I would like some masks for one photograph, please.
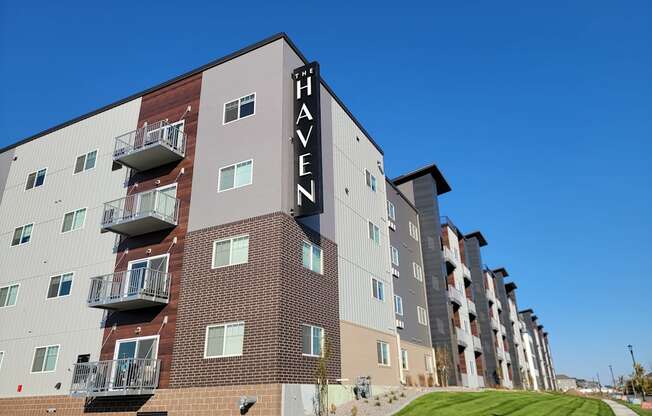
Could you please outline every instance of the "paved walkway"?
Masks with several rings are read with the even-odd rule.
[[[616,416],[637,416],[635,412],[627,407],[623,405],[608,399],[603,399],[603,401],[609,405],[613,411],[615,415]]]

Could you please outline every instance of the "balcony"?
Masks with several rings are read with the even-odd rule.
[[[505,325],[501,324],[500,325],[501,332],[504,336],[505,335],[507,334]]]
[[[468,311],[470,314],[474,314],[472,315],[477,316],[476,307],[475,303],[472,300],[468,299],[467,300]]]
[[[152,190],[127,196],[104,204],[104,208],[101,226],[101,231],[109,231],[128,236],[134,236],[172,228],[177,226],[180,201],[164,191]]]
[[[490,320],[490,325],[492,329],[492,330],[499,331],[500,331],[500,324],[497,318],[493,317],[491,317]]]
[[[461,266],[463,274],[463,275],[467,280],[471,281],[471,274],[470,270],[466,264],[462,264]]]
[[[186,143],[186,137],[183,131],[164,120],[143,127],[115,138],[113,161],[138,171],[143,171],[180,160],[185,157]]]
[[[471,335],[465,330],[461,328],[456,328],[456,335],[457,343],[459,346],[468,347],[472,344]]]
[[[170,290],[171,274],[166,272],[147,268],[139,268],[92,278],[87,303],[89,307],[113,310],[129,310],[164,305],[168,303]]]
[[[158,385],[160,366],[160,360],[154,359],[127,358],[123,359],[74,364],[70,395],[78,397],[88,397],[122,395],[149,395],[153,394]]]
[[[461,291],[456,288],[452,286],[448,286],[448,292],[449,298],[452,302],[457,304],[460,306],[462,305],[465,299],[464,295]]]
[[[445,246],[443,246],[442,251],[444,260],[450,264],[454,267],[457,267],[457,261],[453,252],[449,247]]]
[[[480,339],[478,336],[472,335],[472,340],[473,346],[475,351],[480,352],[482,352],[482,344]]]
[[[511,363],[511,356],[509,352],[505,351],[504,354],[506,362]]]
[[[503,360],[505,359],[504,352],[501,348],[496,347],[496,354],[498,359],[502,361]]]
[[[486,296],[487,300],[495,304],[496,302],[495,294],[492,291],[488,290],[486,292]]]

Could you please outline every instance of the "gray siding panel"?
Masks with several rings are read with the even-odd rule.
[[[15,153],[14,149],[11,149],[1,154],[0,155],[0,190],[3,190],[3,192],[0,192],[0,205],[1,205],[4,193],[5,186],[8,180],[11,163]]]

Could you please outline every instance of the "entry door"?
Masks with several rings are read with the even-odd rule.
[[[165,188],[159,189],[156,195],[156,212],[168,218],[173,219],[175,218],[177,185],[173,185]]]
[[[141,338],[143,339],[126,340],[117,342],[115,356],[116,362],[115,373],[113,379],[113,384],[114,388],[119,389],[140,386],[144,378],[148,377],[153,365],[151,362],[145,361],[142,359],[155,359],[157,356],[157,338]]]
[[[168,268],[168,255],[163,255],[134,261],[129,263],[128,281],[125,290],[127,296],[136,294],[142,291],[156,295],[155,294],[168,286],[165,281],[165,274]]]

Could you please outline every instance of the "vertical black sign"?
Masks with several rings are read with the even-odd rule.
[[[316,61],[294,70],[292,75],[294,86],[294,117],[293,121],[294,167],[295,187],[294,194],[294,216],[299,217],[323,213],[321,126],[320,113],[320,88],[319,65]]]

